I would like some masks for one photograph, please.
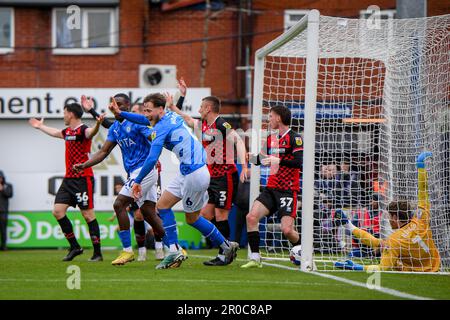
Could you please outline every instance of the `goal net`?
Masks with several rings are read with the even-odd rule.
[[[302,252],[311,254],[318,270],[334,270],[333,262],[350,258],[359,264],[379,264],[380,252],[364,245],[341,226],[336,226],[333,219],[336,209],[342,209],[356,226],[383,240],[392,233],[386,208],[391,200],[398,199],[416,202],[418,196],[416,158],[422,151],[430,151],[433,155],[426,163],[431,211],[430,224],[433,238],[441,257],[441,271],[449,271],[450,265],[450,15],[416,19],[370,21],[365,19],[349,19],[321,16],[314,10],[317,21],[307,16],[285,33],[257,52],[255,72],[254,112],[253,129],[267,131],[269,109],[276,105],[284,105],[292,111],[292,129],[303,134],[305,150],[296,228],[303,233]],[[290,244],[280,231],[280,221],[275,214],[260,223],[261,249],[263,258],[288,259]],[[251,196],[253,201],[266,181],[268,169],[262,166],[252,179]],[[259,151],[264,136],[252,144],[253,152]]]

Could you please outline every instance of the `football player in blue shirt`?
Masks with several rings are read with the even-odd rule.
[[[121,149],[124,167],[128,175],[128,179],[114,202],[114,210],[118,219],[120,231],[119,236],[123,246],[123,250],[117,259],[111,262],[114,265],[122,265],[134,260],[134,255],[131,244],[130,223],[126,210],[128,206],[135,201],[132,195],[132,185],[134,180],[139,174],[149,153],[151,144],[150,141],[153,130],[147,126],[135,124],[117,115],[116,120],[110,127],[106,141],[100,150],[93,155],[91,159],[83,163],[74,165],[74,170],[82,170],[98,164],[106,158],[117,144]],[[152,227],[156,237],[161,238],[165,235],[161,220],[157,215],[155,209],[157,186],[157,172],[153,167],[146,169],[145,177],[141,179],[142,191],[143,196],[136,201],[145,219]],[[111,103],[121,110],[126,111],[130,111],[130,98],[125,94],[118,94],[111,98]]]
[[[150,152],[139,174],[135,179],[132,189],[135,198],[141,198],[143,188],[142,183],[148,173],[152,170],[164,147],[175,154],[180,162],[180,174],[174,179],[163,193],[156,206],[163,223],[170,250],[170,254],[155,268],[159,269],[176,268],[186,259],[178,245],[175,217],[171,208],[181,200],[186,216],[186,222],[198,230],[222,249],[225,256],[225,264],[230,264],[235,258],[239,244],[226,240],[216,227],[206,219],[199,215],[201,209],[207,204],[208,198],[207,190],[210,182],[210,175],[206,163],[206,154],[202,145],[191,133],[185,124],[183,118],[171,111],[165,112],[166,101],[171,104],[173,98],[169,95],[164,95],[157,93],[148,95],[144,100],[144,115],[125,112],[116,106],[110,104],[110,110],[118,117],[122,117],[130,121],[140,124],[153,126],[152,140]]]

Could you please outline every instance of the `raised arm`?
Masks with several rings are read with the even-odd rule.
[[[422,152],[417,158],[416,164],[418,171],[418,206],[429,212],[431,206],[428,194],[428,187],[427,172],[425,166],[425,162],[426,158],[431,157],[433,153],[429,152]]]
[[[50,127],[44,125],[44,118],[41,118],[41,120],[37,120],[36,118],[32,118],[30,119],[29,120],[29,124],[36,129],[38,129],[50,136],[57,138],[64,139],[62,132],[58,129]]]
[[[97,119],[96,126],[95,124],[94,128],[87,128],[85,133],[87,139],[92,139],[98,132],[101,124],[104,120],[105,116],[104,114],[102,115],[100,115]]]
[[[177,103],[176,107],[173,103],[173,98],[170,94],[166,93],[165,94],[166,100],[166,104],[169,110],[175,112],[183,118],[183,119],[189,127],[193,128],[195,127],[198,120],[195,119],[180,110],[181,106]]]
[[[84,111],[90,113],[93,117],[93,118],[97,120],[101,116],[94,110],[93,106],[94,104],[91,96],[89,99],[84,95],[82,95],[81,98],[81,105]],[[103,117],[103,121],[101,123],[102,126],[107,129],[113,124],[113,122]]]

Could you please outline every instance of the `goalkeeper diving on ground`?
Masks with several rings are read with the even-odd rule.
[[[394,271],[437,272],[440,268],[440,256],[432,237],[432,231],[430,225],[430,201],[428,195],[428,187],[427,174],[425,166],[425,159],[433,154],[429,152],[422,152],[417,158],[416,165],[418,172],[418,205],[415,211],[410,202],[402,200],[391,202],[388,207],[390,225],[394,231],[387,239],[377,239],[369,233],[354,226],[349,220],[342,210],[337,210],[335,214],[335,221],[337,225],[343,225],[352,235],[360,240],[364,244],[376,249],[380,249],[382,253],[380,264],[376,265],[363,265],[357,264],[350,260],[343,262],[337,262],[334,264],[336,268],[349,270]]]

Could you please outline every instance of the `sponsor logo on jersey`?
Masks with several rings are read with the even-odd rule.
[[[67,136],[66,135],[65,140],[72,141],[76,140],[76,136]]]
[[[203,134],[203,140],[206,141],[212,141],[214,140],[214,136],[206,134]]]
[[[286,151],[286,149],[284,148],[271,148],[269,152],[269,154],[276,154],[285,153]]]
[[[228,122],[224,122],[223,125],[226,129],[231,129],[232,127]]]
[[[303,144],[302,139],[301,137],[295,137],[295,142],[297,146],[301,146]]]

